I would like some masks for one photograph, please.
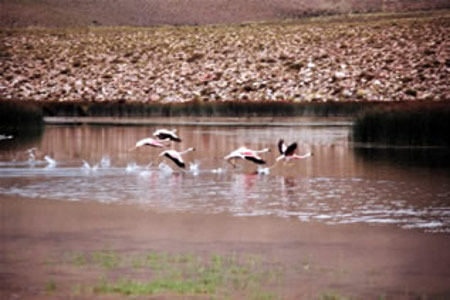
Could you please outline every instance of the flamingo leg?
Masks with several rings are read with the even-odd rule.
[[[234,168],[232,169],[236,169],[238,167],[236,165],[231,162],[231,159],[227,159],[229,160],[225,160]]]

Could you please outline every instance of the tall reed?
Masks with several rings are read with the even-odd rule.
[[[377,103],[345,102],[316,102],[304,103],[282,102],[266,101],[268,102],[233,101],[213,102],[193,101],[181,103],[139,102],[123,102],[119,101],[103,102],[66,102],[48,101],[40,104],[46,116],[83,116],[100,117],[104,116],[117,117],[170,117],[181,116],[214,117],[222,116],[233,117],[262,116],[353,116],[368,106],[378,105]]]
[[[370,109],[361,114],[354,122],[353,135],[354,142],[372,143],[401,146],[450,146],[450,102],[446,101],[441,102],[416,102],[408,104],[394,105],[388,108],[382,108]]]
[[[29,128],[39,128],[43,126],[43,114],[42,110],[36,103],[32,102],[22,101],[18,101],[0,100],[0,128],[2,132],[7,132],[16,131],[20,129]]]

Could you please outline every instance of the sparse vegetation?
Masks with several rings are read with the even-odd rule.
[[[190,253],[177,253],[159,252],[137,253],[125,255],[110,249],[106,249],[89,253],[77,252],[66,254],[63,264],[68,264],[75,267],[101,270],[103,274],[95,284],[78,284],[71,289],[76,295],[89,294],[108,294],[131,295],[137,296],[142,295],[171,293],[180,294],[197,294],[224,297],[230,297],[238,295],[244,296],[250,299],[279,299],[276,293],[277,287],[282,286],[285,270],[283,266],[275,262],[265,263],[262,257],[254,254],[238,255],[234,253],[227,255],[215,253],[209,255],[198,255]],[[114,275],[119,269],[121,274],[128,274],[118,278]]]
[[[45,286],[45,291],[48,293],[52,293],[56,291],[56,283],[52,280],[51,280],[47,282]]]
[[[352,298],[350,297],[343,296],[336,292],[328,292],[323,294],[322,295],[320,299],[325,300],[349,300]]]

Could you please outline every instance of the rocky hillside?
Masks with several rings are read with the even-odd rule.
[[[135,28],[121,27],[104,28],[46,29],[41,28],[19,29],[5,29],[0,32],[0,99],[22,100],[95,101],[149,101],[180,102],[197,99],[204,101],[238,100],[283,100],[296,102],[357,100],[380,101],[427,99],[432,100],[448,100],[450,93],[448,81],[450,69],[449,45],[450,11],[437,11],[424,13],[385,15],[359,15],[355,17],[335,17],[279,22],[238,25]]]
[[[388,12],[450,8],[450,1],[446,0],[318,0],[314,1],[304,0],[0,0],[0,27],[47,26],[53,27],[70,26],[94,26],[98,25],[109,26],[121,25],[132,26],[148,26],[166,24],[174,25],[187,24],[192,25],[197,24],[230,23],[279,19],[353,12]]]

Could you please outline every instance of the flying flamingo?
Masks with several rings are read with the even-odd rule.
[[[179,142],[183,141],[176,135],[176,129],[171,130],[165,129],[158,129],[152,134],[156,137],[161,140],[165,140],[168,139],[171,141]]]
[[[236,168],[236,165],[232,163],[232,160],[237,159],[245,159],[253,162],[257,164],[264,164],[267,162],[257,155],[260,153],[270,152],[270,149],[266,148],[261,150],[252,150],[243,146],[235,150],[223,158],[235,168]]]
[[[160,158],[162,156],[164,156],[168,158],[174,162],[175,164],[181,168],[185,168],[185,164],[182,158],[182,155],[187,153],[191,151],[196,151],[194,150],[196,149],[191,147],[183,151],[170,150],[166,150],[159,154]]]
[[[138,141],[135,146],[129,149],[129,151],[132,151],[143,146],[149,146],[153,147],[160,148],[166,147],[167,146],[157,140],[149,137],[150,138],[145,138]],[[165,140],[163,142],[167,141],[169,140]]]
[[[278,148],[281,155],[276,159],[276,162],[281,161],[281,160],[288,161],[296,159],[303,159],[308,157],[312,155],[311,151],[303,155],[298,155],[294,152],[297,150],[297,143],[295,142],[287,146],[282,138],[278,143]]]

